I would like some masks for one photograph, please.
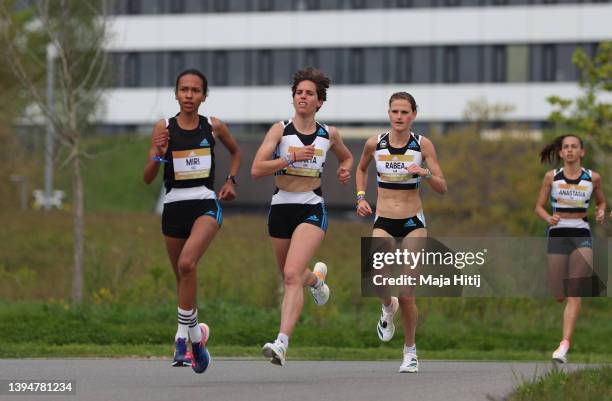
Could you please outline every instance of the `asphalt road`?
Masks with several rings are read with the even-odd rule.
[[[149,400],[180,401],[213,400],[217,401],[288,400],[352,401],[369,400],[470,401],[487,400],[487,394],[502,400],[522,378],[531,379],[551,369],[552,363],[420,361],[420,372],[416,374],[398,374],[399,361],[290,361],[282,368],[263,360],[215,359],[206,374],[198,375],[189,368],[172,368],[169,361],[137,359],[37,359],[9,360],[0,360],[0,400],[26,401],[59,400],[75,401],[79,400],[96,401],[122,400],[131,401]],[[53,380],[72,380],[75,384],[76,394],[7,395],[7,380]],[[584,366],[572,364],[565,365],[564,369],[576,369]]]

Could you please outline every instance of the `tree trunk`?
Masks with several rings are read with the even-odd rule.
[[[72,299],[73,303],[81,303],[83,300],[83,272],[84,250],[84,208],[83,185],[81,173],[81,162],[80,157],[77,153],[73,160],[73,182],[74,204],[73,208],[74,228],[74,268],[72,288]]]

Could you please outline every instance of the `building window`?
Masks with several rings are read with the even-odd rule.
[[[184,70],[184,52],[172,52],[169,54],[168,75],[168,82],[174,82],[179,73]]]
[[[259,0],[259,5],[258,10],[261,11],[273,11],[274,9],[274,0]]]
[[[492,82],[506,82],[506,50],[505,46],[494,46],[492,54]]]
[[[130,53],[126,56],[125,65],[125,86],[130,87],[136,87],[140,85],[139,78],[139,72],[140,62],[138,53]]]
[[[214,0],[213,4],[213,8],[214,12],[226,12],[228,11],[229,1],[225,0]]]
[[[529,46],[525,45],[511,45],[506,48],[507,55],[506,60],[506,72],[507,82],[527,82],[529,75]]]
[[[141,0],[127,0],[127,14],[141,14],[142,12],[142,7]]]
[[[172,13],[184,13],[185,11],[185,0],[173,0],[169,2],[169,12]]]
[[[396,5],[396,7],[401,8],[409,8],[413,6],[412,1],[413,0],[397,0]]]
[[[457,47],[454,46],[444,47],[444,82],[453,83],[458,81],[458,74],[459,64],[458,51]]]
[[[319,62],[318,51],[315,49],[306,49],[304,55],[304,67],[313,67],[318,68],[319,66]]]
[[[301,11],[308,10],[317,10],[321,9],[319,0],[294,0],[294,9],[297,10]]]
[[[363,83],[364,79],[364,68],[365,66],[364,53],[363,49],[351,49],[350,52],[349,71],[350,79],[350,83],[354,84],[357,83]]]
[[[556,53],[554,45],[544,45],[542,48],[542,81],[555,81],[556,63]]]
[[[273,56],[271,50],[262,50],[258,52],[258,68],[257,85],[268,85],[272,84],[273,74]]]
[[[412,72],[412,53],[410,48],[406,47],[402,47],[397,50],[396,69],[397,70],[396,77],[398,83],[406,83],[411,82]]]
[[[228,56],[226,51],[214,51],[213,62],[213,77],[215,85],[224,86],[228,86]]]

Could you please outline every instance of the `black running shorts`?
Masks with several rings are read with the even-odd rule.
[[[188,238],[191,232],[192,227],[197,218],[204,216],[209,216],[215,219],[220,227],[222,223],[222,211],[216,199],[202,199],[200,200],[187,200],[168,203],[164,204],[162,219],[162,232],[165,236],[179,238]]]
[[[290,239],[297,226],[303,223],[312,224],[326,231],[327,227],[327,215],[325,207],[322,202],[317,204],[277,204],[270,207],[268,222],[269,236],[276,238]]]

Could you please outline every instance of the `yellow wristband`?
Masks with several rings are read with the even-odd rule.
[[[356,195],[358,196],[363,195],[364,197],[366,193],[364,192],[366,191],[358,191]]]

